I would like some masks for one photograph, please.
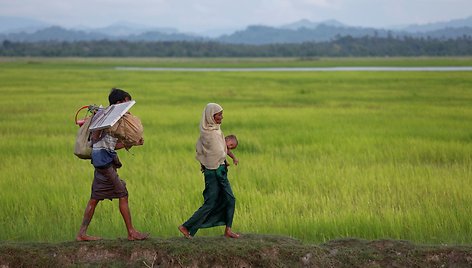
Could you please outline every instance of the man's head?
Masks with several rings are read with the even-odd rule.
[[[231,150],[236,148],[238,145],[238,141],[235,135],[229,135],[225,137],[225,140],[227,148]]]
[[[126,102],[132,100],[132,99],[131,95],[127,92],[121,89],[117,88],[112,88],[108,98],[109,98],[109,104],[112,105],[114,104]]]

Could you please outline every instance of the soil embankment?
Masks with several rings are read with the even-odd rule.
[[[114,267],[472,267],[472,246],[418,245],[406,241],[390,240],[379,240],[371,241],[355,239],[336,240],[321,244],[306,244],[291,238],[279,236],[257,235],[243,235],[239,240],[230,240],[223,237],[199,237],[189,240],[182,238],[175,238],[163,239],[155,238],[144,241],[132,242],[122,239],[93,242],[31,243],[7,242],[0,242],[0,268],[15,267],[81,267],[85,266]]]

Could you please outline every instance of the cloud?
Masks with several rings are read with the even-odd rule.
[[[322,7],[326,7],[337,6],[340,1],[332,0],[299,0],[299,2],[300,2],[307,5],[317,6]]]

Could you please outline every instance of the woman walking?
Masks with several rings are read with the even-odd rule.
[[[226,226],[224,233],[225,237],[234,238],[239,238],[239,234],[233,233],[231,229],[232,225],[235,207],[235,199],[229,182],[227,178],[227,166],[226,162],[227,148],[224,136],[220,128],[223,118],[223,108],[219,105],[215,103],[208,103],[204,110],[200,124],[200,136],[196,145],[196,159],[200,162],[205,181],[205,190],[203,191],[204,203],[187,221],[178,227],[179,231],[187,238],[193,237],[200,228],[206,228],[224,225]]]

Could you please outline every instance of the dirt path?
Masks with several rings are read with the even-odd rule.
[[[86,266],[113,267],[472,267],[472,246],[416,245],[406,241],[384,240],[371,241],[354,239],[337,240],[322,244],[304,244],[297,240],[286,237],[261,235],[244,235],[238,240],[232,240],[222,237],[199,237],[189,240],[182,238],[159,239],[155,238],[140,242],[129,242],[125,239],[109,240],[93,242],[31,243],[7,242],[0,242],[0,268],[15,267],[82,267]]]

